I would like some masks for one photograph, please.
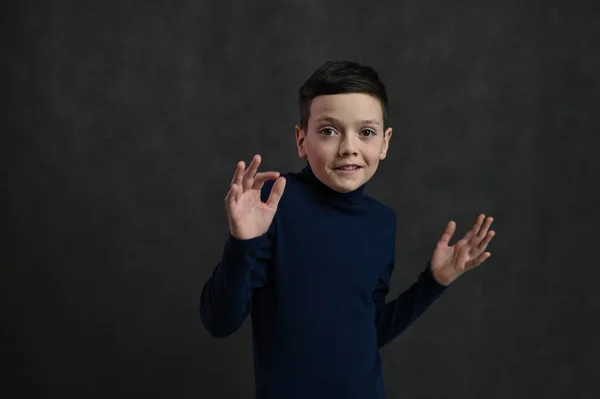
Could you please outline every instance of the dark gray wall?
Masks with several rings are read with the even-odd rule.
[[[409,286],[421,271],[448,220],[456,220],[460,236],[480,211],[495,216],[497,236],[490,249],[493,257],[480,268],[462,277],[413,327],[383,350],[387,393],[393,398],[589,398],[599,396],[600,338],[598,279],[598,139],[600,8],[595,1],[497,1],[277,2],[141,1],[22,1],[5,7],[3,53],[9,68],[2,144],[6,211],[1,285],[3,297],[2,348],[5,374],[23,397],[95,398],[251,398],[253,375],[249,322],[235,336],[215,341],[201,326],[198,312],[199,292],[218,260],[228,231],[222,203],[236,162],[261,152],[266,170],[295,171],[303,165],[296,157],[293,128],[298,118],[296,90],[317,66],[329,59],[353,59],[376,67],[389,90],[394,135],[389,155],[367,191],[398,212],[398,265],[393,278],[393,296]]]

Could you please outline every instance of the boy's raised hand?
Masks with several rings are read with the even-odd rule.
[[[449,222],[441,238],[438,242],[430,263],[433,276],[441,285],[448,285],[465,272],[476,267],[492,255],[490,252],[484,252],[487,246],[495,234],[494,230],[487,232],[493,221],[492,217],[486,218],[484,214],[480,214],[472,228],[467,232],[463,238],[456,242],[453,246],[449,246],[449,242],[455,231],[456,227],[456,223],[452,221]]]
[[[229,221],[230,234],[237,239],[245,240],[260,236],[267,232],[273,219],[286,184],[285,178],[281,177],[279,172],[267,172],[257,173],[261,160],[260,155],[255,155],[247,170],[243,161],[238,162],[230,189],[225,199],[225,206]],[[266,203],[261,201],[261,189],[266,181],[276,179]]]

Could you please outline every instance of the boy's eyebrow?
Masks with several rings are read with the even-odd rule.
[[[335,118],[328,116],[322,116],[315,121],[318,122],[327,122],[337,124],[341,124],[341,122]],[[369,124],[380,125],[380,123],[376,120],[361,120],[363,121],[358,121],[357,124]]]

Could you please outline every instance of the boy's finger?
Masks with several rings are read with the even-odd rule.
[[[484,239],[482,241],[478,246],[478,248],[482,251],[484,251],[491,240],[495,235],[495,231],[491,230],[493,231],[488,232]]]
[[[276,208],[277,207],[282,196],[286,185],[286,179],[283,177],[279,177],[275,182],[272,188],[268,199],[266,205],[272,208]]]
[[[482,214],[479,214],[474,224],[470,230],[465,234],[464,239],[469,240],[474,236],[476,236],[480,230],[481,226],[483,222],[483,218],[486,216]]]
[[[477,218],[475,223],[473,227],[473,234],[476,235],[480,232],[485,219],[485,215],[484,214],[480,214]]]
[[[224,200],[226,207],[229,207],[234,201],[236,197],[236,185],[234,184],[233,183]]]
[[[477,258],[472,260],[472,261],[467,264],[467,268],[470,269],[471,269],[478,266],[491,256],[491,253],[489,252],[485,252],[477,257]]]
[[[243,180],[243,186],[244,192],[252,187],[252,181],[255,176],[261,161],[261,158],[259,154],[255,155],[251,163],[247,169],[244,173]]]
[[[236,166],[235,172],[233,177],[232,180],[231,184],[241,184],[242,180],[242,178],[245,166],[245,162],[243,161],[239,161]]]
[[[269,171],[267,172],[262,172],[258,173],[255,175],[253,184],[252,188],[255,189],[261,189],[263,185],[266,181],[271,180],[277,179],[280,175],[280,173],[275,171]]]
[[[479,229],[478,235],[482,238],[486,235],[488,230],[492,223],[494,219],[492,217],[488,217],[483,224],[483,225],[480,230]]]
[[[450,221],[447,226],[439,241],[440,243],[448,245],[454,233],[456,228],[456,224],[454,221]]]

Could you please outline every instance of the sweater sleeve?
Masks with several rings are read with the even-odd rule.
[[[264,285],[267,277],[267,269],[271,259],[273,223],[268,232],[258,237],[246,240],[240,240],[230,235],[225,244],[221,259],[210,277],[203,286],[200,301],[200,316],[204,326],[212,336],[218,338],[227,337],[239,329],[250,312],[253,291]]]
[[[230,236],[225,245],[222,258],[216,267],[212,275],[204,285],[201,295],[200,308],[200,316],[205,327],[214,337],[221,338],[231,335],[241,327],[250,310],[252,294],[254,290],[262,286],[266,278],[266,269],[269,258],[268,238],[266,234],[249,240],[239,240]]]
[[[395,243],[396,225],[395,216],[389,219],[393,220],[391,234],[392,239],[390,261],[379,277],[378,283],[373,294],[373,299],[376,309],[375,323],[377,331],[377,344],[380,349],[399,335],[415,321],[448,287],[437,282],[432,275],[429,261],[426,268],[420,274],[416,282],[395,299],[386,303],[386,297],[390,289],[389,285],[395,262]]]
[[[415,321],[448,287],[440,284],[434,279],[428,262],[427,267],[420,274],[416,282],[410,287],[399,295],[396,299],[386,303],[385,297],[389,291],[389,283],[393,269],[393,263],[387,267],[381,277],[374,293],[374,301],[376,308],[376,318],[375,323],[377,330],[377,336],[378,348],[382,347],[391,341],[399,335]]]

